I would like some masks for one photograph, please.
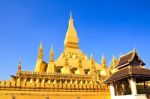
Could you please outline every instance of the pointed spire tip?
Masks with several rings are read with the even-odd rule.
[[[42,41],[40,43],[40,48],[43,48]]]
[[[51,51],[55,50],[53,48],[53,44],[51,44]]]
[[[23,63],[22,62],[22,57],[20,57],[19,60],[19,64]]]
[[[102,59],[104,59],[105,58],[103,52],[102,55]]]
[[[91,53],[91,58],[94,58],[93,53]]]
[[[72,19],[72,12],[70,10],[70,19]]]
[[[22,60],[22,58],[20,57],[18,66],[18,70],[21,70]]]

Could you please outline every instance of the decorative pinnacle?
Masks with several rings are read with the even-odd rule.
[[[69,23],[69,27],[70,25],[73,26],[73,22],[72,13],[70,11],[70,16]]]
[[[134,48],[133,51],[136,52],[136,48]]]
[[[102,64],[106,64],[106,60],[103,54],[102,53],[102,58],[101,62]]]
[[[50,61],[54,61],[54,54],[53,45],[51,45],[50,56]]]
[[[102,56],[102,60],[106,59],[105,58],[103,53]]]
[[[20,57],[18,66],[18,70],[21,70],[22,60],[22,58]]]
[[[70,10],[70,19],[72,19],[72,12]]]
[[[113,54],[112,59],[115,59],[115,56]]]
[[[20,57],[19,62],[20,65],[22,62],[22,57]]]
[[[40,48],[43,48],[42,41],[40,43]]]
[[[113,54],[112,58],[112,62],[113,64],[116,60],[116,58]]]
[[[64,42],[65,48],[71,48],[78,49],[79,48],[78,43],[79,43],[79,39],[75,28],[74,25],[73,18],[72,20],[72,15],[70,12],[70,18],[68,22],[68,28],[66,34],[66,36]]]
[[[94,57],[92,53],[91,54],[91,59],[95,58]]]
[[[54,51],[53,47],[53,43],[51,46],[51,50],[49,51]]]

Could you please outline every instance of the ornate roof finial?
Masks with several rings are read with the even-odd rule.
[[[133,51],[136,52],[137,52],[136,48],[134,48]]]
[[[20,57],[18,66],[18,70],[21,70],[22,66],[22,58]]]

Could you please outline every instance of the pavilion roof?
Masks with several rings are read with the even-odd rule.
[[[132,64],[134,60],[137,60],[141,65],[142,66],[146,65],[145,64],[142,60],[138,55],[136,50],[134,50],[126,54],[121,56],[119,59],[118,66],[117,64],[116,68],[122,68],[130,65],[131,67],[131,62]]]
[[[120,70],[113,74],[106,80],[105,79],[105,83],[108,83],[120,80],[127,78],[133,77],[139,79],[145,79],[145,81],[148,80],[150,80],[150,69],[148,69],[144,67],[135,67],[129,66],[125,68]]]

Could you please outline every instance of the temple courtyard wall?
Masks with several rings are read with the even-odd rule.
[[[13,91],[5,90],[0,90],[0,99],[111,99],[110,93],[108,91],[98,92],[53,92],[45,91],[47,92],[43,91],[19,91],[20,90],[16,91],[18,90]]]

